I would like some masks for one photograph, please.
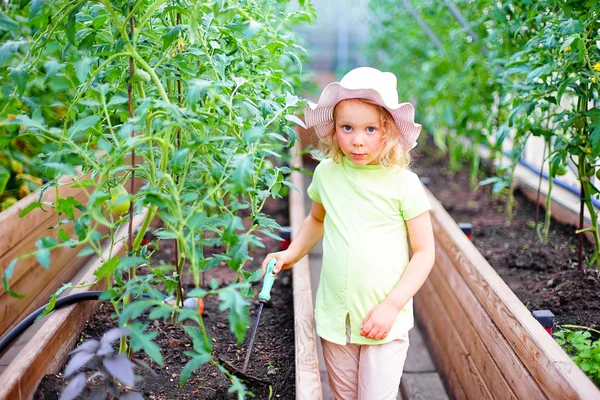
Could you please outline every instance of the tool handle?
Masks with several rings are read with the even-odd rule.
[[[262,289],[258,296],[259,301],[264,302],[269,302],[271,295],[270,293],[277,274],[273,272],[274,268],[277,263],[277,259],[273,258],[268,264],[264,278],[263,283]]]

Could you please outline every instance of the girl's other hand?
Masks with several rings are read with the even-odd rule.
[[[296,261],[294,255],[288,249],[283,251],[268,254],[263,261],[262,265],[263,275],[265,274],[266,270],[268,264],[271,259],[276,258],[277,262],[274,269],[274,273],[278,273],[281,270],[289,269],[293,267]]]
[[[389,302],[387,301],[383,301],[368,313],[361,327],[360,335],[372,339],[377,340],[384,339],[389,333],[396,319],[399,312],[398,308]]]

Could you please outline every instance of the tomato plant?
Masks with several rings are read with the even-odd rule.
[[[600,5],[594,1],[512,0],[496,3],[477,0],[455,5],[467,23],[462,23],[451,13],[447,2],[427,1],[418,3],[417,18],[402,7],[395,7],[388,1],[372,2],[386,29],[374,31],[371,47],[373,58],[404,79],[398,86],[403,99],[416,101],[427,130],[432,133],[437,146],[448,151],[452,168],[465,153],[472,158],[472,184],[477,183],[478,159],[477,151],[470,150],[482,143],[492,149],[492,160],[503,154],[512,160],[508,166],[498,169],[495,176],[485,180],[479,184],[494,184],[494,193],[509,188],[507,215],[512,220],[512,192],[514,188],[514,171],[528,138],[536,136],[545,139],[544,156],[551,178],[564,173],[569,161],[576,166],[581,187],[581,199],[591,216],[591,228],[577,230],[577,235],[589,230],[594,235],[596,247],[586,264],[599,268],[600,239],[598,233],[598,217],[592,202],[592,197],[599,198],[599,192],[590,179],[596,172],[600,155],[600,129],[599,86],[600,60]],[[547,241],[551,214],[547,206],[546,220],[540,236],[543,243]],[[403,36],[406,40],[399,41],[390,39]],[[466,145],[467,152],[455,149]]]
[[[135,351],[142,349],[160,365],[161,355],[144,323],[136,320],[145,309],[152,308],[151,318],[171,318],[176,323],[190,318],[198,327],[184,326],[194,343],[188,366],[182,372],[182,384],[202,363],[215,362],[210,355],[212,346],[198,311],[182,308],[181,277],[187,265],[197,287],[188,297],[220,296],[223,308],[230,311],[231,329],[241,342],[248,326],[248,304],[243,298],[253,295],[249,282],[261,276],[244,268],[253,248],[263,246],[257,233],[272,236],[279,225],[262,211],[268,197],[281,197],[285,187],[293,186],[284,178],[291,170],[284,165],[286,151],[294,144],[293,113],[301,103],[295,92],[302,82],[303,48],[297,44],[292,29],[298,23],[310,21],[315,13],[310,3],[301,1],[298,9],[289,11],[286,1],[224,1],[199,2],[159,0],[115,1],[37,1],[8,4],[1,15],[0,73],[3,84],[0,129],[19,130],[19,138],[38,138],[45,141],[44,163],[59,173],[74,173],[76,167],[82,168],[75,185],[93,189],[86,203],[75,205],[60,197],[52,204],[33,203],[24,213],[43,206],[55,209],[59,226],[75,224],[75,236],[41,237],[36,253],[18,258],[4,270],[3,281],[8,292],[13,268],[23,257],[35,255],[47,267],[50,250],[63,246],[82,246],[81,255],[102,254],[102,242],[139,213],[147,213],[139,232],[128,239],[126,258],[111,254],[96,273],[97,279],[106,279],[109,287],[103,298],[114,302],[121,324],[132,331],[131,347]],[[163,226],[154,233],[159,240],[174,240],[177,245],[176,262],[166,270],[153,270],[152,275],[139,276],[135,270],[152,260],[141,240],[153,218],[159,218]],[[200,288],[202,272],[223,265],[237,272],[238,282],[226,288]],[[160,284],[177,296],[177,306],[165,304],[155,285]],[[140,190],[127,196],[121,185],[132,178],[144,180]],[[222,244],[225,252],[206,257],[204,248]],[[245,390],[236,377],[222,369],[232,379],[235,390],[242,394]],[[14,110],[17,101],[27,104],[28,109]],[[74,205],[83,213],[76,220],[72,214]],[[242,209],[249,215],[245,225],[238,212]]]

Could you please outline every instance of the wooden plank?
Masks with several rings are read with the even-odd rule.
[[[98,305],[96,301],[86,301],[54,312],[48,316],[44,328],[37,332],[6,371],[0,377],[0,399],[30,399],[44,375],[49,371],[58,370],[64,363],[71,349],[89,317]],[[86,266],[87,271],[79,282],[95,281],[94,271],[103,264],[100,258],[94,257]],[[127,236],[128,226],[123,226],[118,232],[114,249],[112,255],[125,253],[125,241],[121,239]],[[106,278],[89,287],[73,289],[71,293],[75,293],[93,290],[103,290],[106,283]],[[134,228],[140,227],[145,216],[145,212],[134,217]],[[102,259],[110,258],[109,248],[105,246]]]
[[[430,289],[434,291],[446,309],[459,333],[461,338],[469,354],[486,385],[493,397],[497,399],[514,399],[518,398],[506,380],[501,370],[495,362],[495,354],[489,352],[484,342],[478,333],[477,329],[480,324],[494,324],[489,317],[472,322],[469,318],[451,290],[444,281],[445,279],[438,270],[443,269],[454,269],[453,265],[445,265],[441,267],[442,263],[438,263],[429,276],[429,280],[432,285]],[[525,398],[529,399],[532,391],[530,391],[530,395]]]
[[[16,317],[7,327],[4,331],[7,331],[11,329],[32,312],[43,305],[48,303],[50,296],[56,292],[61,287],[64,282],[70,281],[85,264],[90,260],[91,256],[84,257],[72,257],[71,261],[64,265],[62,269],[60,269],[56,276],[51,280],[39,291],[35,297]],[[0,304],[3,304],[3,300],[0,298]]]
[[[429,278],[420,290],[427,301],[428,314],[426,318],[432,321],[439,336],[440,342],[444,346],[458,378],[468,398],[477,399],[488,399],[493,397],[488,388],[486,383],[476,365],[472,357],[470,349],[467,349],[462,337],[462,333],[454,324],[453,315],[449,315],[448,311],[436,292]]]
[[[22,210],[34,202],[38,201],[39,195],[39,191],[35,191],[19,201],[15,205],[0,213],[0,226],[2,226],[2,230],[0,230],[0,254],[6,253],[9,249],[13,247],[30,234],[32,228],[40,226],[54,225],[48,222],[57,216],[52,212],[45,212],[40,209],[35,210],[31,212],[23,218],[18,217]],[[65,176],[59,179],[60,183],[66,186],[59,186],[59,193],[61,197],[66,198],[70,196],[78,196],[83,190],[79,188],[75,188],[67,185],[73,178],[69,176]],[[42,201],[54,202],[56,199],[56,192],[55,188],[50,188],[43,193]]]
[[[11,282],[11,289],[18,293],[24,294],[26,297],[22,299],[10,296],[7,292],[0,295],[0,320],[3,321],[3,325],[0,329],[3,333],[8,326],[12,324],[22,312],[30,303],[35,301],[39,294],[61,271],[74,258],[73,249],[68,247],[62,247],[52,251],[50,258],[50,267],[46,269],[37,263],[35,257],[31,257],[28,261],[32,259],[35,263],[17,282]],[[36,250],[35,244],[30,242],[28,251]],[[79,268],[75,267],[73,274],[84,264],[80,263]],[[46,298],[41,300],[48,300]]]
[[[433,357],[433,360],[442,379],[447,392],[452,399],[462,400],[467,399],[467,397],[453,365],[450,361],[447,351],[439,338],[439,335],[433,322],[429,317],[430,314],[427,305],[428,300],[420,290],[414,297],[414,308],[416,316],[420,322],[419,326],[430,351]]]
[[[316,348],[316,339],[314,323],[314,315],[308,254],[292,268],[293,276],[295,346],[296,352],[295,358],[296,368],[296,400],[322,400],[322,388]],[[292,238],[295,237],[306,215],[304,206],[303,195],[294,190],[289,190],[290,220],[292,231]],[[291,182],[302,191],[304,187],[302,173],[294,171],[291,176]],[[302,169],[302,160],[296,155],[300,151],[297,142],[293,151],[294,157],[291,164],[293,168]]]
[[[9,249],[4,253],[0,254],[0,268],[5,269],[16,257],[33,252],[37,250],[35,243],[39,240],[41,236],[48,237],[56,237],[58,229],[50,229],[48,228],[57,224],[57,219],[55,214],[47,220],[41,223],[37,226],[28,226],[29,234],[21,239],[18,244]],[[10,280],[11,287],[24,276],[28,276],[33,269],[42,268],[39,264],[34,256],[19,261],[15,267],[13,275]],[[71,236],[74,231],[74,224],[71,223],[60,226]],[[82,201],[86,196],[81,190],[75,197],[77,200]],[[68,252],[76,254],[80,249],[65,248],[64,252]],[[0,296],[5,293],[3,285],[0,288]],[[82,213],[76,209],[75,216],[77,217]],[[54,251],[51,257],[56,257]],[[50,261],[55,261],[54,258]]]
[[[444,249],[482,305],[507,339],[548,397],[552,398],[571,399],[600,397],[600,391],[573,362],[554,340],[545,331],[474,246],[466,237],[450,216],[432,194],[428,193],[432,208],[432,220],[437,241]]]
[[[475,328],[490,353],[491,359],[495,361],[518,398],[527,399],[533,398],[540,399],[546,398],[546,396],[517,355],[513,348],[493,322],[488,314],[471,291],[460,274],[455,268],[450,259],[442,247],[438,245],[436,249],[436,265],[435,269],[436,279],[446,286],[443,291],[438,291],[443,298],[444,302],[448,303],[446,296],[452,295],[460,304],[464,312]]]

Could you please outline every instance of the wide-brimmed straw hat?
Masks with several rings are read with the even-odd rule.
[[[332,131],[334,126],[333,111],[335,107],[340,101],[348,99],[362,99],[369,100],[384,107],[393,117],[399,130],[399,141],[405,149],[410,150],[416,146],[416,140],[421,130],[421,125],[414,122],[414,107],[409,102],[398,103],[397,80],[394,74],[389,72],[383,72],[371,67],[362,67],[351,70],[339,82],[333,82],[324,88],[317,104],[309,102],[305,112],[305,120],[307,127],[314,127],[315,131],[320,138]]]

